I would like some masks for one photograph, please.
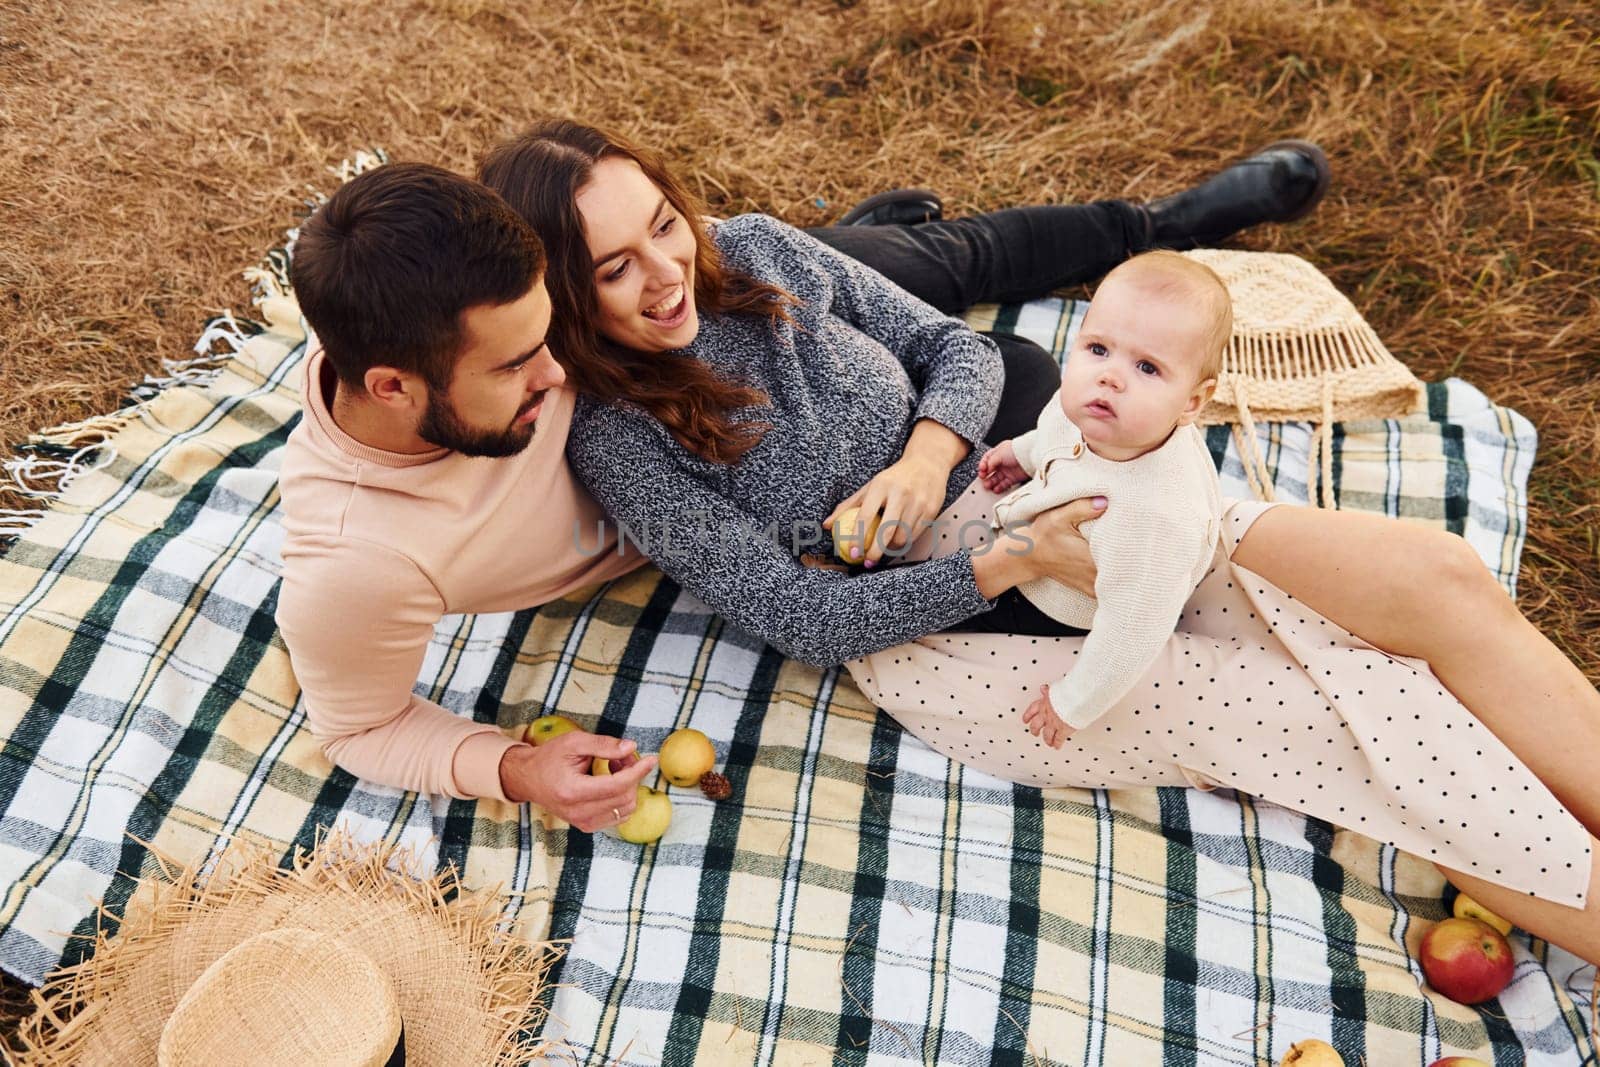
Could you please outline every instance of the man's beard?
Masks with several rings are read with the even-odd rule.
[[[418,436],[429,443],[473,457],[503,458],[519,454],[531,442],[535,428],[535,423],[513,425],[497,431],[480,430],[469,427],[463,422],[443,390],[429,389],[427,406],[417,429]],[[545,394],[539,393],[516,414],[518,418]]]

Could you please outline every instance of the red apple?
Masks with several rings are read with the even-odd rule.
[[[1490,1067],[1490,1065],[1479,1059],[1471,1057],[1452,1056],[1439,1059],[1430,1064],[1429,1067]]]
[[[1446,997],[1461,1004],[1476,1004],[1492,999],[1504,989],[1513,975],[1514,961],[1509,944],[1499,931],[1477,919],[1450,918],[1437,923],[1423,937],[1419,953],[1420,963],[1429,984]]]

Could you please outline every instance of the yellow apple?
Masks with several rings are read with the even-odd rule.
[[[1512,923],[1499,916],[1464,893],[1459,893],[1454,901],[1453,914],[1456,918],[1468,918],[1477,919],[1499,930],[1502,935],[1509,935],[1512,929]]]
[[[670,784],[681,787],[689,787],[697,784],[702,775],[713,768],[716,754],[712,744],[705,734],[693,728],[684,728],[673,731],[662,744],[658,755],[660,771]]]
[[[578,724],[565,716],[552,714],[541,717],[528,724],[525,731],[525,740],[530,744],[536,746],[549,741],[560,735],[581,729]]]
[[[1451,1056],[1434,1061],[1428,1067],[1490,1067],[1490,1065],[1479,1059],[1470,1057],[1461,1057]]]
[[[636,794],[636,809],[616,829],[618,836],[631,843],[642,844],[653,842],[660,838],[666,830],[671,820],[672,806],[670,798],[664,793],[639,784]]]
[[[603,757],[594,757],[591,763],[591,767],[590,774],[596,776],[608,776],[612,774],[612,769],[610,759]]]
[[[1281,1062],[1281,1067],[1344,1067],[1342,1056],[1330,1045],[1320,1040],[1308,1039],[1296,1043],[1292,1046]]]
[[[836,518],[832,530],[835,551],[839,558],[854,563],[864,559],[867,548],[871,546],[878,530],[882,514],[874,514],[863,530],[859,506],[846,509]]]

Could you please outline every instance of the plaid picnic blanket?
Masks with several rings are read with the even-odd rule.
[[[1517,934],[1517,979],[1496,1003],[1464,1009],[1424,989],[1415,952],[1423,927],[1446,914],[1433,868],[1363,837],[1241,795],[1169,789],[1109,793],[1017,787],[948,762],[875,711],[843,672],[802,667],[732,628],[653,569],[533,610],[440,622],[418,688],[450,709],[511,730],[550,710],[654,748],[671,729],[690,724],[711,736],[734,795],[723,803],[674,789],[674,821],[660,844],[644,848],[546,825],[525,807],[422,796],[364,783],[329,765],[303,728],[304,710],[273,620],[279,569],[278,457],[297,416],[303,341],[296,326],[216,322],[217,358],[180,366],[133,411],[43,439],[21,475],[66,476],[71,485],[8,548],[0,572],[0,966],[31,984],[80,951],[101,903],[117,910],[156,849],[185,861],[207,856],[229,835],[261,840],[285,851],[311,844],[320,824],[417,847],[429,860],[522,895],[509,919],[528,935],[570,939],[546,1034],[566,1038],[577,1062],[639,1064],[1275,1064],[1296,1039],[1331,1039],[1350,1064],[1422,1064],[1448,1051],[1473,1051],[1498,1063],[1579,1064],[1593,1053],[1584,1018],[1590,972],[1570,955]],[[1444,525],[1468,538],[1508,588],[1515,579],[1535,437],[1527,422],[1460,381],[1430,386],[1428,412],[1408,419],[1340,426],[1334,441],[1339,502]],[[1084,308],[1053,300],[974,313],[974,323],[1019,330],[1061,353]],[[1281,499],[1303,499],[1309,427],[1260,427]],[[1226,429],[1209,433],[1229,492],[1247,495]]]

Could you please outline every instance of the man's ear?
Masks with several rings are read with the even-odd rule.
[[[1185,406],[1177,420],[1179,425],[1188,425],[1193,423],[1214,394],[1217,384],[1217,379],[1213,377],[1202,380],[1191,393]]]
[[[419,375],[388,366],[375,366],[368,369],[363,376],[363,382],[368,399],[389,408],[407,408],[424,406],[426,402],[426,388]]]

